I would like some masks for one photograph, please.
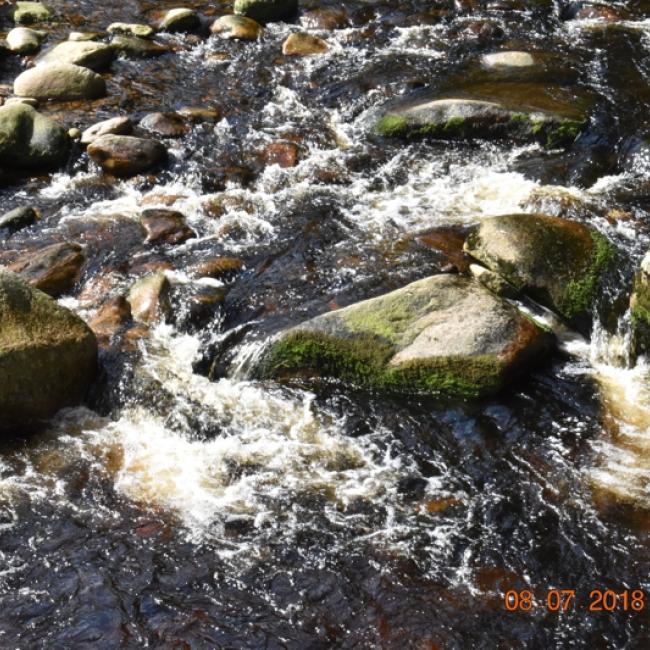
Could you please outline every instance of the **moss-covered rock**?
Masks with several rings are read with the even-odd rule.
[[[47,5],[40,2],[27,1],[21,2],[16,2],[13,18],[16,23],[21,24],[28,24],[47,21],[51,19],[54,15],[53,9]]]
[[[28,104],[13,103],[0,108],[0,167],[51,170],[63,164],[67,159],[72,144],[65,129],[52,119],[41,114]]]
[[[471,138],[492,139],[509,137],[522,141],[538,141],[549,147],[559,147],[571,144],[588,122],[592,98],[563,87],[537,83],[512,83],[503,82],[474,84],[456,92],[441,93],[434,95],[420,93],[385,108],[379,115],[374,125],[375,132],[381,136],[405,138],[429,137],[443,139]]]
[[[592,318],[592,309],[602,277],[616,260],[616,249],[606,238],[593,228],[580,223],[546,215],[534,214],[511,214],[484,219],[468,236],[465,246],[467,252],[492,270],[500,274],[516,288],[556,312],[580,331],[588,334]]]
[[[633,334],[633,351],[635,355],[650,355],[650,251],[644,258],[638,273],[635,278],[633,291],[630,303]]]
[[[266,23],[276,21],[281,21],[293,17],[296,13],[298,9],[298,0],[235,0],[234,7],[235,13],[251,18],[260,23]]]
[[[79,403],[84,397],[96,371],[97,355],[97,344],[94,336],[86,324],[70,311],[60,306],[50,297],[28,285],[15,274],[0,269],[0,414],[0,430],[18,432],[52,416],[61,408]]]
[[[549,336],[510,305],[470,279],[452,275],[437,275],[411,284],[397,291],[319,316],[282,334],[272,342],[259,367],[259,376],[280,378],[328,376],[361,385],[408,392],[419,391],[470,396],[498,391],[511,375],[520,369],[548,344]]]

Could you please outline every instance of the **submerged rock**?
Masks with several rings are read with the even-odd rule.
[[[65,129],[55,121],[38,113],[34,108],[26,104],[14,103],[0,108],[0,166],[11,168],[40,169],[50,170],[62,165],[67,159],[71,145],[70,140]]]
[[[68,63],[43,63],[22,73],[14,82],[14,91],[16,95],[41,99],[67,100],[86,99],[96,99],[106,95],[106,86],[104,80],[100,75],[85,67]]]
[[[43,293],[30,287],[15,274],[0,269],[0,414],[0,429],[18,431],[51,417],[61,408],[77,404],[82,401],[96,372],[97,362],[97,345],[94,335],[82,320]]]
[[[53,9],[47,5],[40,2],[32,2],[28,1],[22,2],[18,1],[16,4],[13,16],[16,23],[21,24],[28,24],[47,21],[53,17],[54,13]]]
[[[633,337],[632,347],[635,355],[650,355],[650,252],[648,252],[642,261],[639,271],[635,279],[634,284],[633,291],[630,302]]]
[[[135,320],[147,324],[151,324],[160,319],[168,318],[171,309],[170,296],[171,285],[164,273],[160,272],[142,277],[132,285],[127,298],[130,305],[132,315]]]
[[[158,243],[179,244],[187,240],[196,236],[193,230],[187,226],[184,215],[176,211],[161,209],[150,209],[143,212],[141,218],[141,222],[147,234],[147,243]]]
[[[159,27],[161,31],[172,32],[190,32],[199,28],[201,24],[199,16],[194,10],[187,8],[176,8],[168,11],[160,23]]]
[[[131,307],[128,301],[122,295],[107,299],[103,304],[90,322],[89,326],[98,338],[102,346],[107,344],[114,335],[130,321],[131,317]]]
[[[23,27],[18,27],[11,30],[7,35],[6,40],[9,50],[18,54],[32,54],[38,50],[45,35],[43,32]]]
[[[88,147],[88,152],[92,160],[101,166],[103,170],[116,176],[130,176],[153,169],[165,163],[167,159],[167,150],[161,141],[130,136],[112,135],[103,135],[92,142]]]
[[[283,54],[289,56],[305,56],[321,54],[327,52],[329,48],[326,41],[322,39],[312,35],[304,33],[293,33],[284,41],[282,49]]]
[[[532,140],[539,141],[550,147],[566,146],[572,143],[587,124],[592,101],[588,95],[578,96],[575,91],[562,87],[539,83],[504,83],[478,84],[464,88],[457,93],[445,93],[433,96],[421,93],[396,103],[382,112],[375,125],[375,131],[381,136],[408,138],[425,136],[444,139],[473,138],[489,139],[509,137],[519,140]]]
[[[397,291],[319,316],[282,334],[272,343],[259,368],[259,375],[274,378],[329,376],[363,385],[408,391],[440,392],[461,395],[478,395],[499,390],[511,375],[533,360],[549,343],[549,335],[508,303],[494,295],[477,282],[460,276],[447,274],[434,276],[412,283]]]
[[[36,210],[30,206],[20,206],[0,216],[0,231],[5,231],[10,233],[14,233],[35,223],[38,219],[38,214]]]
[[[349,26],[349,20],[345,11],[341,9],[320,8],[306,12],[302,17],[302,21],[306,28],[311,29],[329,30],[343,29]]]
[[[95,71],[105,69],[111,62],[115,54],[115,49],[109,45],[91,41],[66,41],[59,44],[50,50],[41,57],[40,61],[44,63],[68,63],[87,68]]]
[[[235,13],[251,18],[261,23],[280,21],[293,17],[298,12],[298,0],[235,0],[234,7]]]
[[[580,223],[546,215],[532,214],[514,214],[487,218],[469,234],[465,247],[467,252],[490,269],[502,275],[509,283],[535,300],[553,310],[581,332],[588,334],[592,318],[592,310],[602,278],[616,260],[616,248],[595,229]]]
[[[36,288],[54,297],[58,297],[73,288],[79,278],[82,269],[85,263],[85,258],[80,245],[66,242],[51,245],[36,251],[27,253],[22,256],[9,267],[11,271],[18,273],[23,279]]]
[[[81,144],[89,144],[104,135],[130,135],[133,130],[133,125],[130,119],[125,116],[118,116],[98,123],[90,127],[83,132],[81,136]]]
[[[256,40],[263,33],[263,27],[253,19],[237,15],[227,15],[219,18],[212,23],[210,30],[213,34],[218,34],[222,38],[240,40]]]

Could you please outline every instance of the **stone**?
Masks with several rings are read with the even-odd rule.
[[[87,150],[92,160],[99,165],[104,171],[117,176],[132,176],[159,167],[167,161],[167,150],[163,144],[157,140],[140,138],[131,136],[113,135],[104,135],[94,140],[89,146]]]
[[[0,216],[0,231],[8,232],[12,234],[35,223],[38,219],[38,213],[32,206],[20,206]]]
[[[80,130],[77,127],[73,127],[68,130],[68,135],[71,139],[76,141],[80,139],[82,134]]]
[[[297,166],[299,159],[299,148],[297,144],[290,142],[285,143],[277,142],[266,146],[262,152],[262,159],[265,165],[278,165],[283,168],[287,168]]]
[[[119,52],[127,56],[137,58],[151,58],[163,55],[171,51],[169,47],[164,46],[143,38],[132,36],[126,36],[118,34],[111,39],[110,44]]]
[[[481,57],[481,63],[487,68],[515,68],[530,67],[535,65],[536,61],[534,56],[528,52],[522,51],[505,51],[486,54]]]
[[[77,244],[65,242],[50,245],[46,247],[23,255],[9,266],[10,270],[17,273],[32,286],[54,297],[58,297],[72,289],[78,280],[85,262],[85,257],[82,251],[82,247]]]
[[[141,120],[140,125],[141,128],[160,137],[169,138],[176,138],[181,137],[189,132],[189,128],[182,116],[173,112],[158,112],[148,114]]]
[[[321,54],[328,51],[329,47],[324,40],[306,33],[293,33],[284,41],[282,49],[283,54],[287,56],[307,56]]]
[[[493,271],[499,274],[517,289],[558,314],[582,333],[589,334],[592,320],[592,310],[603,276],[614,264],[617,256],[615,247],[595,229],[581,223],[547,215],[525,213],[485,218],[471,231],[466,240],[465,249],[471,256]]]
[[[320,8],[306,12],[302,17],[302,24],[308,29],[325,30],[329,31],[339,29],[343,29],[349,26],[349,18],[344,10],[325,8]]]
[[[482,266],[475,264],[470,264],[469,269],[472,276],[484,286],[493,293],[504,298],[515,299],[518,297],[518,291],[500,275]]]
[[[516,372],[526,368],[550,343],[550,336],[514,307],[473,280],[456,275],[444,274],[426,278],[384,295],[324,314],[282,333],[274,339],[260,360],[257,372],[259,376],[284,379],[295,377],[331,377],[361,385],[407,392],[447,393],[452,395],[473,396],[499,391]]]
[[[37,99],[33,98],[21,97],[11,97],[6,100],[4,105],[7,106],[21,104],[30,106],[37,109],[39,103]]]
[[[18,27],[11,30],[7,35],[6,40],[9,50],[18,54],[33,54],[38,50],[45,35],[41,32],[25,27]]]
[[[257,40],[261,35],[263,31],[263,27],[253,19],[237,15],[225,15],[215,20],[212,24],[210,28],[211,33],[216,34],[225,39],[242,40]]]
[[[134,320],[146,324],[152,324],[159,320],[168,318],[171,310],[170,299],[171,286],[166,276],[162,271],[139,278],[132,286],[127,299],[131,308],[131,312]]]
[[[55,121],[38,113],[34,108],[26,104],[13,103],[0,108],[0,166],[11,168],[14,167],[38,170],[49,170],[57,168],[67,160],[71,145],[70,140],[65,129]]]
[[[463,88],[457,92],[439,93],[420,92],[391,104],[380,111],[374,126],[375,132],[381,136],[407,139],[421,137],[431,137],[441,139],[465,139],[469,138],[490,139],[507,138],[519,141],[538,141],[550,148],[569,146],[587,125],[594,97],[587,93],[579,94],[575,89],[543,83],[511,83],[477,84]]]
[[[632,330],[632,350],[634,355],[650,355],[650,250],[642,260],[639,270],[634,280],[633,289],[630,301],[630,307]]]
[[[115,55],[115,49],[112,47],[103,43],[88,41],[66,41],[57,45],[39,58],[39,61],[43,63],[68,63],[94,70],[103,70],[109,66]]]
[[[29,24],[39,22],[44,22],[49,20],[54,16],[54,12],[51,7],[40,2],[19,2],[16,2],[13,18],[16,24]]]
[[[81,144],[88,144],[105,135],[130,135],[133,130],[133,125],[130,119],[125,116],[118,116],[98,123],[90,127],[83,132],[81,136]]]
[[[0,414],[0,428],[7,432],[21,432],[51,417],[62,408],[79,404],[84,398],[97,370],[97,343],[93,334],[83,321],[70,311],[57,304],[55,300],[28,285],[15,274],[0,269]]]
[[[74,31],[69,33],[68,37],[68,41],[74,42],[93,41],[99,39],[104,35],[100,32],[84,32]]]
[[[298,0],[235,0],[234,7],[234,12],[257,21],[263,24],[270,22],[286,20],[293,17],[298,12]]]
[[[187,226],[184,216],[180,213],[172,210],[158,209],[144,210],[141,216],[141,222],[147,234],[147,243],[165,243],[174,245],[179,244],[191,238],[197,237],[193,230]]]
[[[128,323],[131,318],[131,306],[124,296],[116,296],[107,300],[103,304],[89,323],[90,328],[91,328],[102,344],[108,342],[122,327]]]
[[[19,96],[33,97],[40,100],[77,100],[81,99],[90,100],[106,96],[106,86],[103,78],[98,74],[90,69],[69,63],[43,63],[22,73],[14,82],[14,93]]]
[[[143,38],[149,38],[155,34],[155,30],[151,26],[143,24],[137,24],[118,22],[116,22],[109,25],[106,31],[111,34],[123,34]]]
[[[188,273],[192,276],[201,278],[206,277],[216,279],[231,276],[242,270],[244,265],[241,259],[234,257],[218,257],[193,265],[188,269]]]
[[[159,30],[169,32],[190,32],[199,28],[201,24],[200,17],[194,10],[187,8],[176,8],[168,11],[160,22]]]
[[[218,122],[221,117],[221,113],[218,109],[188,106],[180,108],[177,112],[178,115],[192,123],[213,122]]]

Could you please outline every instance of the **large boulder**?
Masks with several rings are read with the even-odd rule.
[[[44,63],[69,63],[91,69],[96,71],[104,69],[109,66],[115,54],[115,50],[112,46],[97,42],[89,41],[66,41],[59,44],[44,54],[39,60]]]
[[[103,77],[88,68],[70,63],[43,63],[20,74],[14,82],[14,93],[19,96],[48,100],[46,99],[61,100],[96,99],[106,95],[106,87]]]
[[[633,334],[633,350],[636,355],[650,355],[650,252],[648,252],[642,262],[638,273],[635,278],[633,292],[630,303]]]
[[[586,94],[581,94],[571,88],[539,83],[502,83],[479,83],[465,87],[458,91],[432,94],[419,92],[412,96],[394,103],[381,110],[373,128],[381,136],[402,138],[429,137],[443,139],[474,138],[486,139],[511,138],[522,141],[538,141],[549,147],[559,147],[571,144],[588,123],[593,98]]]
[[[234,7],[235,13],[255,20],[260,23],[266,23],[276,21],[281,21],[292,17],[297,13],[298,7],[298,0],[235,0]]]
[[[21,24],[29,24],[39,22],[48,21],[54,16],[54,12],[51,7],[40,2],[28,1],[20,1],[16,3],[13,16],[16,23]]]
[[[131,136],[105,135],[94,140],[88,147],[88,152],[93,161],[100,165],[103,170],[116,176],[130,176],[150,170],[163,164],[167,159],[167,150],[163,144],[157,140],[140,138]]]
[[[93,334],[83,321],[45,294],[31,287],[14,274],[0,268],[0,430],[18,432],[52,416],[61,408],[78,404],[84,397],[95,374],[97,362],[97,344]]]
[[[29,169],[53,169],[63,164],[67,159],[71,145],[66,129],[50,118],[40,114],[32,107],[25,104],[13,103],[0,108],[0,166],[11,168],[15,167]]]
[[[549,342],[550,336],[511,305],[472,280],[458,275],[444,274],[427,278],[385,295],[316,317],[282,334],[272,342],[259,367],[259,376],[275,378],[329,376],[358,384],[404,391],[439,392],[467,396],[494,392],[501,388],[507,379],[533,359]]]
[[[602,277],[616,260],[616,249],[602,234],[587,225],[552,216],[536,214],[512,214],[483,219],[468,235],[465,246],[466,252],[492,270],[500,274],[516,288],[557,313],[581,332],[588,333],[592,318],[592,310]]]

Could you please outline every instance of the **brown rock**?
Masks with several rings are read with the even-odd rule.
[[[465,235],[461,230],[456,227],[441,227],[422,234],[418,237],[418,241],[425,246],[438,252],[443,256],[445,262],[451,267],[442,270],[457,270],[458,272],[465,273],[469,270],[471,259],[463,250]]]
[[[215,279],[234,274],[242,270],[244,265],[240,258],[232,257],[219,257],[191,266],[188,270],[190,274],[196,277],[207,277]]]
[[[295,167],[299,161],[299,147],[295,143],[287,142],[277,142],[266,146],[262,153],[262,157],[264,164],[268,166],[276,164],[284,168]]]
[[[81,144],[89,144],[98,138],[105,135],[130,135],[133,130],[133,125],[130,119],[125,116],[118,116],[98,123],[88,128],[82,133],[81,140]]]
[[[118,296],[110,298],[104,303],[95,316],[89,323],[90,327],[101,342],[112,337],[118,330],[130,320],[131,316],[131,307],[128,301],[122,296]]]
[[[263,33],[263,27],[253,19],[237,15],[226,15],[219,18],[211,25],[210,30],[213,34],[218,34],[221,38],[239,40],[256,40]]]
[[[178,115],[187,120],[194,123],[211,122],[218,122],[221,116],[221,112],[217,109],[213,108],[187,106],[182,108],[177,111]]]
[[[132,285],[127,298],[130,305],[133,318],[137,321],[147,324],[153,323],[160,318],[166,318],[169,314],[171,307],[169,297],[171,286],[164,273],[155,273],[141,278]]]
[[[58,297],[73,288],[78,279],[85,260],[81,246],[72,243],[64,242],[51,245],[39,250],[21,256],[17,261],[10,265],[9,269],[17,273],[33,286],[54,297]]]
[[[349,22],[348,17],[345,11],[341,10],[325,8],[319,8],[305,13],[302,18],[302,22],[306,28],[310,29],[333,30],[345,28],[349,26]]]
[[[167,159],[167,149],[162,143],[156,140],[147,139],[130,136],[106,135],[100,137],[88,146],[88,152],[93,161],[100,165],[103,170],[117,176],[130,176],[150,170],[164,163]]]
[[[158,243],[179,244],[191,238],[196,237],[196,234],[188,227],[182,214],[176,211],[160,209],[145,210],[142,214],[141,222],[147,233],[147,243]]]
[[[157,112],[146,115],[140,122],[140,127],[160,137],[169,138],[174,138],[181,137],[189,132],[189,127],[186,123],[181,115],[173,112]]]
[[[289,36],[283,44],[282,51],[285,56],[305,56],[321,54],[327,51],[329,48],[327,44],[324,40],[306,33],[294,33]]]

